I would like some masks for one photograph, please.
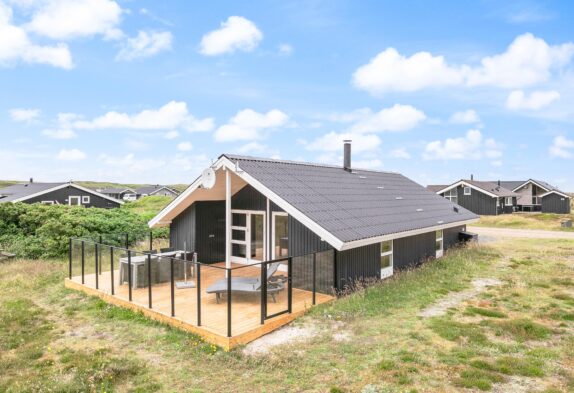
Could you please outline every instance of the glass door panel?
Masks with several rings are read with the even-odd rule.
[[[250,259],[257,261],[264,261],[264,214],[250,214]]]

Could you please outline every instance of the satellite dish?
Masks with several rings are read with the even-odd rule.
[[[202,181],[201,183],[203,188],[208,189],[212,189],[215,184],[216,180],[216,176],[215,171],[211,168],[206,168],[202,173]]]

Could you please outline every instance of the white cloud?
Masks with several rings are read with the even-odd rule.
[[[395,158],[406,159],[410,159],[411,157],[410,153],[404,148],[399,148],[392,150],[390,153],[391,157]]]
[[[513,110],[538,110],[547,106],[560,99],[560,94],[556,91],[534,91],[528,95],[521,90],[515,90],[510,93],[507,99],[506,104],[507,108]]]
[[[162,51],[171,49],[173,35],[169,32],[153,32],[139,31],[137,36],[126,40],[123,47],[117,55],[115,60],[124,61],[129,61],[140,58],[150,57]]]
[[[271,110],[266,113],[259,113],[251,109],[245,109],[238,112],[235,116],[230,119],[228,123],[218,128],[215,132],[215,140],[219,142],[225,142],[242,140],[246,141],[260,139],[264,136],[263,133],[267,130],[271,130],[286,125],[289,119],[287,115],[281,111],[276,109]]]
[[[41,111],[38,109],[15,108],[10,110],[10,116],[13,121],[18,122],[23,122],[28,123],[36,119],[40,115]]]
[[[431,87],[440,87],[461,84],[464,79],[460,70],[447,65],[443,56],[434,56],[427,52],[418,52],[408,58],[402,55],[394,48],[388,48],[371,59],[369,63],[358,68],[353,75],[353,83],[358,88],[368,91],[373,94],[378,94],[390,91],[405,91],[410,92]]]
[[[443,141],[434,141],[427,144],[422,158],[429,160],[461,160],[465,159],[498,158],[502,156],[501,146],[493,139],[484,139],[482,133],[478,130],[469,130],[465,136],[457,138],[448,138]]]
[[[480,119],[478,115],[475,110],[467,110],[463,111],[456,112],[450,117],[449,122],[455,124],[468,124],[479,123]]]
[[[352,140],[352,151],[358,153],[360,152],[376,150],[381,142],[380,138],[376,135],[372,134],[363,134],[330,132],[318,138],[311,142],[306,144],[306,149],[313,151],[326,151],[331,152],[342,151],[343,147],[343,140]]]
[[[455,86],[492,86],[506,88],[521,88],[549,80],[553,71],[569,63],[574,53],[574,43],[570,42],[559,45],[549,45],[542,39],[527,33],[517,37],[503,53],[482,58],[478,66],[466,65],[449,65],[442,56],[435,56],[427,52],[418,52],[409,57],[402,56],[395,48],[389,48],[375,56],[369,63],[358,68],[353,75],[353,84],[358,88],[377,95],[391,91],[403,91],[410,92],[428,88]]]
[[[278,48],[279,50],[279,54],[284,56],[288,56],[292,54],[294,49],[293,48],[291,45],[287,44],[280,44]]]
[[[411,129],[415,127],[421,122],[426,119],[426,115],[421,111],[409,105],[404,105],[396,104],[392,107],[383,109],[381,111],[374,113],[369,109],[364,109],[359,112],[355,111],[355,118],[356,122],[350,127],[350,131],[354,133],[366,133],[390,131],[403,131]]]
[[[54,139],[72,139],[77,137],[77,135],[73,130],[67,129],[46,129],[42,131],[42,134]]]
[[[151,130],[170,130],[181,128],[191,132],[198,131],[209,131],[214,127],[213,118],[198,119],[189,113],[186,102],[171,101],[158,109],[148,109],[135,114],[130,114],[112,111],[91,120],[77,120],[72,123],[74,128],[83,129],[128,129]]]
[[[20,61],[31,64],[44,64],[65,69],[69,69],[73,68],[72,57],[67,45],[62,42],[52,46],[44,45],[37,45],[31,42],[26,31],[22,28],[12,24],[13,13],[11,8],[0,2],[0,66],[9,66],[15,64]]]
[[[177,145],[177,150],[185,152],[188,151],[192,150],[192,144],[189,142],[182,142]]]
[[[237,50],[249,52],[256,48],[263,37],[262,33],[252,21],[240,16],[230,16],[226,21],[221,23],[221,28],[210,32],[203,36],[200,46],[200,52],[205,55],[211,56],[234,52]]]
[[[164,135],[165,139],[170,139],[168,140],[175,139],[179,136],[179,132],[175,130],[173,130],[166,132]]]
[[[61,149],[57,157],[58,160],[71,161],[83,160],[87,157],[85,153],[82,151],[78,149]]]
[[[574,157],[574,140],[570,140],[563,136],[558,136],[554,138],[553,143],[549,149],[549,154],[553,157],[568,159]]]
[[[31,21],[25,26],[28,30],[40,35],[54,39],[69,39],[81,37],[89,37],[100,34],[109,39],[121,38],[123,34],[117,27],[121,21],[122,10],[115,1],[107,0],[47,0],[39,3],[40,7],[35,10]]]

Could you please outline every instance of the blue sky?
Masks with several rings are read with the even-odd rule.
[[[342,139],[353,139],[353,165],[400,172],[423,184],[446,184],[471,174],[483,180],[541,178],[569,191],[574,191],[574,30],[572,2],[443,1],[431,6],[425,1],[380,2],[324,1],[180,2],[89,0],[0,0],[0,178],[24,180],[33,177],[38,181],[85,180],[162,183],[191,182],[205,166],[224,152],[330,163],[342,163]]]

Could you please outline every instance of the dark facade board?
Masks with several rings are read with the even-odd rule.
[[[481,215],[495,215],[499,213],[503,210],[499,210],[496,205],[496,198],[492,197],[474,189],[471,189],[471,195],[464,195],[464,187],[461,186],[457,187],[458,203],[459,205],[476,214]],[[444,197],[444,193],[440,195]]]
[[[542,206],[542,212],[547,213],[570,214],[571,208],[570,199],[555,193],[551,193],[543,197],[541,202]]]
[[[82,204],[81,205],[86,207],[109,208],[116,208],[120,206],[120,202],[116,202],[73,187],[66,187],[23,201],[23,203],[40,203],[43,201],[53,201],[63,205],[69,205],[69,196],[90,196],[90,203]]]

